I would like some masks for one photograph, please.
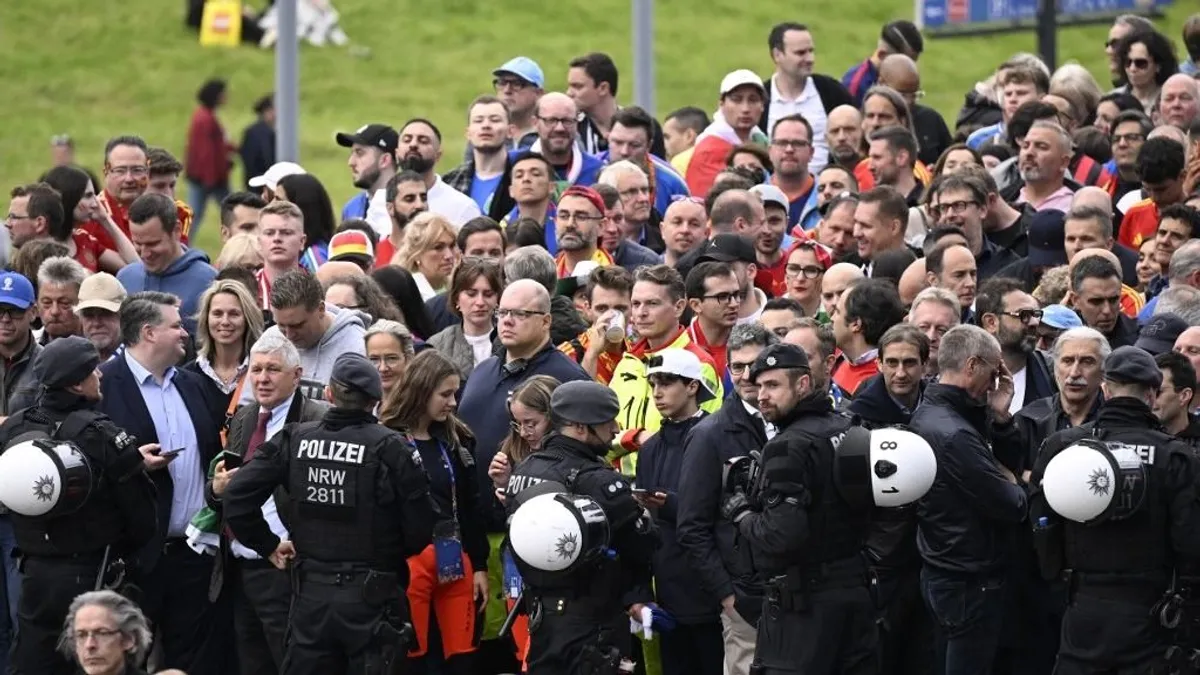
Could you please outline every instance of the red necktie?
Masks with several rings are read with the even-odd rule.
[[[257,424],[250,438],[245,452],[243,456],[243,463],[250,461],[257,450],[266,440],[267,428],[272,413],[268,410],[260,410],[258,418]]]

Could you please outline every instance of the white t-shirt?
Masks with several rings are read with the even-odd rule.
[[[482,215],[479,206],[470,196],[458,191],[444,182],[438,175],[434,185],[427,193],[428,208],[431,213],[435,213],[444,217],[457,229],[473,218]]]
[[[492,355],[492,345],[490,333],[478,336],[472,336],[464,334],[465,339],[472,348],[474,356],[474,363],[477,365],[488,358]]]
[[[1028,366],[1020,370],[1013,374],[1014,395],[1009,407],[1009,413],[1015,415],[1023,406],[1026,394]]]

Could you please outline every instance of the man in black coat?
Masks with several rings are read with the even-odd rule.
[[[749,367],[764,348],[779,342],[779,338],[758,323],[735,326],[727,342],[729,367],[734,383],[734,394],[726,399],[721,409],[701,421],[685,438],[683,461],[680,468],[680,484],[687,487],[679,492],[676,522],[678,542],[699,577],[706,597],[721,602],[725,641],[725,662],[730,674],[747,675],[754,655],[757,622],[761,613],[762,579],[756,574],[747,548],[736,544],[737,534],[734,525],[720,515],[722,492],[722,466],[730,459],[758,452],[775,432],[774,426],[766,424],[757,408],[757,388],[748,377]]]

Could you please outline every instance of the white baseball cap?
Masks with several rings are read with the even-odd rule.
[[[721,81],[719,93],[722,97],[739,87],[744,86],[753,86],[765,94],[765,90],[763,84],[763,80],[754,72],[748,69],[740,69],[728,73]]]
[[[257,188],[265,186],[274,191],[277,189],[278,184],[281,179],[287,176],[305,174],[307,173],[304,168],[294,162],[276,162],[262,175],[253,177],[248,180],[248,185]]]
[[[703,402],[711,399],[715,396],[703,374],[702,365],[698,356],[692,352],[685,349],[669,348],[658,352],[649,357],[648,362],[647,377],[656,373],[663,373],[697,381],[700,385],[697,394],[697,402]]]
[[[791,208],[788,199],[781,189],[776,186],[769,184],[760,184],[752,187],[749,191],[760,197],[764,204],[773,204],[783,208],[786,212]]]

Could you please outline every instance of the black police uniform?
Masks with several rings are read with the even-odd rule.
[[[1046,578],[1068,570],[1069,603],[1064,617],[1055,675],[1104,672],[1123,673],[1153,672],[1163,666],[1171,638],[1156,611],[1172,583],[1173,570],[1182,562],[1200,560],[1200,504],[1197,497],[1198,465],[1187,446],[1165,433],[1145,402],[1127,396],[1106,400],[1094,422],[1053,434],[1043,445],[1032,473],[1031,521],[1035,524],[1035,543]],[[1131,517],[1090,526],[1059,518],[1049,507],[1040,484],[1049,461],[1067,447],[1084,438],[1127,445],[1138,453],[1148,470],[1144,501]]]
[[[763,448],[760,474],[748,499],[751,510],[729,508],[745,497],[734,494],[723,507],[751,548],[756,567],[767,580],[763,614],[759,621],[753,672],[765,675],[789,673],[858,675],[878,672],[877,635],[874,607],[866,584],[866,566],[862,553],[869,523],[869,510],[855,510],[841,496],[834,483],[835,448],[851,425],[848,419],[834,412],[829,397],[821,390],[802,399],[776,423],[781,431]],[[802,351],[772,346],[762,352],[752,368],[758,372],[776,368],[808,368]]]
[[[659,540],[652,524],[633,497],[630,482],[601,459],[604,450],[554,432],[545,438],[541,449],[518,464],[508,480],[506,504],[511,514],[518,505],[517,494],[527,488],[549,480],[564,486],[569,493],[590,497],[603,509],[610,525],[610,546],[616,556],[604,557],[567,575],[541,572],[517,561],[525,586],[526,607],[529,614],[530,646],[527,659],[528,675],[565,675],[617,673],[609,667],[630,654],[631,646],[627,608],[635,604],[654,602],[651,586],[651,561]]]
[[[408,580],[407,557],[420,553],[431,543],[435,512],[429,493],[429,482],[416,452],[406,444],[400,434],[379,424],[370,412],[333,407],[321,421],[287,426],[268,442],[232,478],[223,500],[225,517],[238,540],[267,559],[280,543],[263,519],[260,507],[278,486],[283,486],[290,499],[279,507],[289,513],[290,536],[297,552],[293,568],[293,597],[284,669],[290,675],[381,674],[403,659],[411,639],[405,590]]]
[[[93,347],[82,338],[60,338],[42,353],[48,357],[34,365],[41,381],[60,385],[43,391],[37,405],[14,414],[0,428],[0,448],[5,448],[22,436],[39,434],[73,442],[91,465],[93,486],[86,502],[76,512],[56,517],[28,517],[11,513],[16,543],[21,555],[21,594],[18,606],[18,632],[9,663],[11,675],[71,674],[76,668],[55,650],[70,603],[78,594],[117,584],[135,573],[131,566],[137,550],[149,542],[157,530],[156,488],[144,471],[136,440],[92,408],[94,404],[60,387],[79,383],[100,361]],[[95,360],[80,361],[89,348]]]

